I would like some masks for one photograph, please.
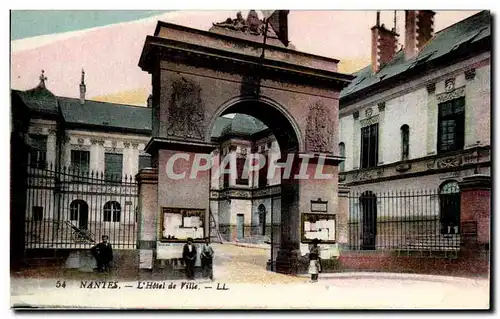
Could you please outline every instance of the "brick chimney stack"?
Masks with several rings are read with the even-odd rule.
[[[415,57],[434,35],[434,18],[435,12],[430,10],[407,10],[405,13],[405,57],[407,60]]]
[[[371,51],[372,69],[373,73],[377,72],[386,64],[391,61],[395,54],[397,49],[398,39],[399,35],[394,30],[390,30],[386,29],[384,25],[380,25],[380,13],[381,12],[377,11],[377,16],[376,25],[371,28],[372,34],[372,53]]]

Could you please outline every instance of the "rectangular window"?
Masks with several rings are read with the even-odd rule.
[[[464,145],[464,137],[465,129],[464,131],[465,109],[465,97],[459,98],[439,104],[438,125],[438,152],[442,152],[453,151],[463,149]]]
[[[71,166],[75,173],[79,175],[84,175],[88,174],[89,170],[90,156],[90,151],[71,150]]]
[[[114,181],[121,182],[122,178],[123,158],[122,154],[106,153],[105,154],[105,179],[109,181]]]
[[[43,207],[41,206],[33,206],[32,209],[33,217],[33,221],[42,221],[43,219]]]
[[[236,184],[241,185],[248,185],[249,181],[248,176],[243,176],[246,160],[246,158],[237,158],[236,161],[236,174],[237,172],[236,180]],[[247,170],[247,175],[249,175],[248,172]]]
[[[361,133],[361,168],[368,168],[375,167],[378,162],[378,124],[375,124],[362,128]]]
[[[258,179],[258,186],[259,188],[267,186],[269,184],[268,181],[267,177],[268,173],[268,164],[266,161],[265,164],[260,170],[259,168]],[[268,158],[267,154],[262,154],[266,159]]]
[[[47,136],[41,135],[30,135],[31,142],[30,157],[30,166],[36,168],[46,168],[47,166],[46,162],[47,142]]]
[[[221,167],[221,171],[223,171],[223,188],[228,188],[229,186],[229,184],[230,174],[226,172],[230,167],[230,162],[227,162],[224,168]],[[222,157],[220,157],[220,161],[219,165],[222,165],[223,163]]]
[[[339,152],[341,157],[345,157],[345,145],[342,141],[340,144],[339,142]],[[343,160],[339,165],[339,170],[340,172],[344,172],[345,168],[345,160]]]
[[[139,158],[139,171],[142,169],[151,167],[151,156],[147,155],[140,155]]]

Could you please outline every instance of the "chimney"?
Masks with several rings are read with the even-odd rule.
[[[407,10],[405,13],[405,57],[407,60],[415,57],[434,35],[434,18],[435,12],[430,10]]]
[[[377,72],[386,64],[391,61],[395,54],[397,49],[398,38],[399,36],[394,30],[390,30],[386,29],[384,25],[380,25],[380,13],[381,12],[377,11],[377,16],[376,25],[371,28],[372,34],[372,48],[371,52],[372,68],[373,73]]]
[[[82,106],[85,102],[86,84],[85,86],[85,73],[82,67],[81,83],[80,84],[80,104],[82,104]]]
[[[151,93],[148,97],[147,102],[147,107],[150,108],[153,106],[152,95]]]

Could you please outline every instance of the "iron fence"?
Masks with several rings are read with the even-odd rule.
[[[40,169],[40,166],[28,168],[27,192],[27,199],[25,217],[25,248],[29,249],[40,248],[56,248],[87,249],[100,241],[102,235],[107,235],[111,244],[116,249],[131,249],[136,248],[136,236],[138,192],[138,187],[132,176],[116,176],[110,177],[101,172],[96,172],[68,167],[58,169],[49,164]]]
[[[458,191],[444,193],[437,190],[408,190],[397,192],[375,193],[368,191],[361,193],[351,193],[349,197],[349,245],[351,250],[373,250],[384,249],[408,251],[458,251],[460,246],[460,195]]]

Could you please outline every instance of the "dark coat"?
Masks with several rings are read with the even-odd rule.
[[[190,261],[194,263],[196,261],[197,251],[196,253],[196,248],[193,244],[191,252],[189,251],[188,244],[185,244],[183,250],[183,259],[186,261]]]
[[[320,251],[319,247],[315,247],[313,245],[310,249],[309,258],[311,260],[316,260],[320,258]]]
[[[108,263],[112,261],[113,259],[113,252],[111,244],[107,243],[106,244],[101,242],[96,245],[91,249],[94,256],[97,259],[104,263]]]

